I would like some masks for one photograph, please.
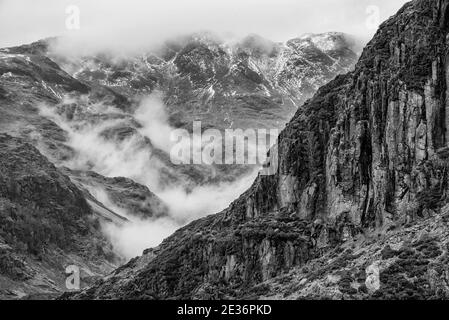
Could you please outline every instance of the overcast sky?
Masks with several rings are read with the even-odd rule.
[[[393,15],[407,0],[401,0],[0,0],[0,47],[11,46],[30,42],[50,36],[67,35],[78,41],[76,45],[106,47],[110,46],[131,47],[146,45],[174,35],[203,30],[208,30],[220,33],[227,33],[239,36],[251,33],[256,33],[276,41],[283,41],[305,33],[313,33],[329,31],[341,31],[367,39],[375,32],[374,26],[377,14],[382,21]],[[70,5],[75,5],[79,10],[79,30],[75,20],[69,19],[74,11],[65,12]]]

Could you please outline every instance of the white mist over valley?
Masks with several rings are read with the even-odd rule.
[[[67,116],[67,110],[75,101],[67,97],[59,107],[39,106],[40,114],[54,122],[68,134],[67,146],[74,150],[74,156],[61,162],[62,165],[74,170],[94,171],[106,177],[126,177],[146,186],[158,196],[168,207],[167,215],[145,219],[140,218],[114,204],[101,186],[89,186],[88,190],[95,198],[112,211],[128,219],[127,223],[120,225],[113,223],[104,223],[103,228],[119,254],[129,259],[141,254],[145,249],[157,246],[161,241],[183,225],[209,214],[216,213],[224,209],[241,194],[250,187],[258,172],[256,167],[244,175],[236,177],[235,181],[200,185],[181,178],[172,183],[166,183],[161,175],[161,171],[168,170],[176,176],[176,168],[167,166],[154,154],[154,147],[162,150],[169,154],[174,143],[170,138],[171,132],[176,129],[170,126],[163,101],[157,94],[141,99],[133,115],[100,103],[89,105],[87,109],[71,115],[71,120]],[[132,122],[139,127],[131,136],[121,140],[106,138],[104,133],[121,125],[126,125]]]

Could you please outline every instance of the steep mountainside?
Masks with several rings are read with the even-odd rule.
[[[281,135],[278,142],[279,170],[274,176],[260,176],[249,190],[224,211],[195,222],[177,232],[156,249],[149,250],[88,290],[70,297],[87,299],[102,298],[224,298],[274,296],[279,292],[286,297],[381,298],[423,298],[448,297],[447,272],[447,206],[448,176],[447,163],[449,136],[448,64],[449,0],[414,0],[403,7],[396,16],[383,23],[372,41],[367,45],[354,71],[337,78],[324,87],[298,111]],[[369,282],[373,273],[379,275],[379,287]],[[272,279],[292,270],[289,276]]]
[[[90,283],[95,276],[99,277],[113,270],[117,265],[118,260],[110,245],[101,233],[98,218],[91,209],[82,192],[62,173],[33,147],[19,139],[0,133],[0,298],[4,299],[21,297],[32,294],[57,294],[63,290],[65,282],[65,266],[76,265],[81,268],[84,285]]]
[[[274,44],[255,36],[249,37],[239,45],[231,46],[207,36],[192,36],[170,42],[156,54],[126,60],[103,56],[69,60],[50,51],[48,41],[0,50],[0,292],[0,298],[18,298],[30,295],[54,294],[64,289],[65,267],[72,264],[82,267],[82,285],[89,285],[93,278],[109,273],[121,260],[113,253],[111,245],[103,236],[100,229],[101,223],[126,224],[129,220],[117,211],[122,211],[143,220],[165,216],[168,208],[148,187],[146,182],[158,179],[167,186],[191,188],[200,185],[234,179],[246,172],[248,168],[212,168],[205,166],[173,166],[165,150],[161,150],[142,132],[143,126],[136,116],[140,96],[161,92],[167,105],[171,125],[176,128],[191,125],[192,119],[201,119],[208,126],[228,127],[235,121],[241,121],[236,127],[282,127],[302,99],[311,95],[313,90],[339,73],[351,68],[356,59],[346,35],[334,34],[311,35],[295,40],[295,45]],[[132,172],[115,171],[106,165],[127,163]],[[159,177],[151,176],[156,168]],[[263,44],[270,43],[269,50]]]

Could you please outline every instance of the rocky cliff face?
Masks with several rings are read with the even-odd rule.
[[[251,188],[223,212],[193,223],[177,232],[158,248],[150,250],[75,298],[222,298],[263,296],[271,284],[258,285],[293,268],[315,268],[320,259],[336,259],[334,264],[314,277],[324,279],[336,272],[341,285],[333,297],[397,297],[409,287],[414,297],[421,284],[426,290],[417,292],[421,298],[447,295],[448,290],[434,285],[436,279],[444,280],[444,261],[447,254],[445,225],[437,228],[433,221],[447,221],[440,209],[447,201],[447,163],[449,136],[448,64],[449,0],[415,0],[405,5],[397,14],[382,25],[372,41],[366,47],[354,71],[339,77],[320,89],[316,95],[302,106],[279,137],[278,146],[279,170],[275,175],[259,177]],[[367,277],[365,268],[375,262],[376,254],[386,261],[378,265],[382,290],[380,294],[361,288],[357,281],[364,282]],[[411,226],[425,218],[417,224],[429,233],[426,237],[410,231],[417,238],[409,239],[403,225]],[[369,246],[375,232],[390,240]],[[395,245],[385,255],[380,253],[382,243]],[[296,288],[303,288],[308,280],[306,271]],[[357,244],[362,251],[352,256],[353,251],[344,249]],[[360,273],[350,272],[349,266],[358,266]],[[306,291],[302,298],[314,296],[312,291]],[[270,156],[274,162],[275,148]]]

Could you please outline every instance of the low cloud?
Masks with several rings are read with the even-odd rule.
[[[170,125],[168,121],[168,115],[165,110],[165,106],[162,101],[161,97],[156,94],[150,96],[143,99],[134,114],[135,119],[140,123],[142,127],[139,131],[142,135],[148,137],[156,147],[164,151],[169,154],[170,150],[174,143],[171,139],[171,134],[175,128]]]
[[[378,7],[380,21],[384,20],[395,13],[407,0],[300,0],[207,0],[74,0],[47,0],[39,1],[17,0],[1,0],[0,5],[0,47],[22,44],[51,36],[64,36],[64,41],[59,43],[59,49],[66,54],[97,51],[121,51],[140,50],[156,45],[169,38],[183,34],[207,30],[223,35],[232,36],[240,36],[255,33],[276,41],[284,41],[302,34],[332,31],[340,31],[355,35],[367,40],[375,31],[369,24],[373,12],[368,10],[372,6]],[[72,4],[80,9],[80,29],[68,30],[66,24],[69,15],[65,10]]]
[[[111,201],[106,191],[99,186],[89,186],[87,189],[96,199],[109,209],[130,221],[122,225],[104,222],[102,224],[102,229],[104,233],[112,243],[115,252],[126,259],[131,259],[142,254],[145,249],[156,247],[161,243],[161,241],[173,233],[180,225],[170,217],[165,217],[150,219],[143,219],[136,216],[119,207]]]

